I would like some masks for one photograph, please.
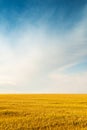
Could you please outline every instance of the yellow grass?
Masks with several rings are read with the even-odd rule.
[[[87,95],[64,95],[56,95],[58,94],[50,95],[52,94],[48,95],[43,94],[43,95],[38,94],[38,95],[33,94],[29,95],[18,95],[14,94],[16,95],[0,95],[0,130],[87,130]]]

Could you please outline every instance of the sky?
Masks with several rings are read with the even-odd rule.
[[[0,0],[0,93],[87,93],[87,0]]]

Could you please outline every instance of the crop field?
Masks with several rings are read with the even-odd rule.
[[[87,95],[85,94],[83,95],[79,94],[75,95],[77,94],[24,94],[26,95],[20,94],[13,94],[3,95],[4,94],[0,95],[0,130],[87,130]]]

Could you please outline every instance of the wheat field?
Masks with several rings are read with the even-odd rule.
[[[36,94],[1,94],[0,97],[0,130],[87,130],[87,96],[85,93],[84,95],[78,94]]]

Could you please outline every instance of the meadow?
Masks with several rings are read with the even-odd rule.
[[[6,94],[1,94],[0,97],[0,130],[87,130],[87,96],[85,93],[84,95],[80,94]]]

